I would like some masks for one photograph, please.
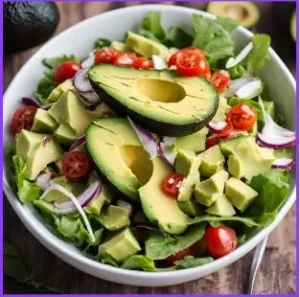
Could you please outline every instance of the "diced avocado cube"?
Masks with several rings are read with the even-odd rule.
[[[207,213],[212,215],[223,216],[234,216],[236,212],[235,211],[232,205],[226,196],[223,194],[221,197],[208,208],[206,210]]]
[[[207,150],[200,154],[199,157],[201,160],[200,169],[199,167],[200,173],[200,174],[206,177],[210,177],[211,176],[220,170],[224,168],[224,164],[225,160],[223,155],[220,149],[219,145],[215,145]]]
[[[53,90],[52,91],[48,97],[46,101],[46,103],[56,102],[63,94],[69,90],[75,90],[74,86],[73,85],[72,79],[67,79],[69,80],[66,80],[62,83],[60,84]]]
[[[120,52],[123,52],[127,50],[125,49],[127,49],[125,44],[122,42],[117,41],[113,41],[110,46],[110,47],[115,49],[116,50]]]
[[[53,134],[57,141],[59,143],[63,145],[69,145],[73,143],[76,139],[77,137],[77,133],[66,124],[60,124],[58,128],[55,130]]]
[[[191,167],[193,162],[194,162],[196,157],[195,153],[189,151],[183,150],[180,149],[177,154],[175,162],[175,168],[176,172],[183,174],[185,176],[187,176]]]
[[[226,182],[225,187],[225,193],[228,198],[234,206],[242,212],[244,212],[248,207],[254,200],[257,196],[259,194],[245,183],[240,180],[233,177],[232,177]]]
[[[50,116],[46,110],[39,108],[38,108],[35,114],[32,128],[31,129],[32,132],[47,133],[51,133],[57,128],[58,124],[54,119],[54,118]]]
[[[213,203],[218,200],[221,195],[223,194],[225,183],[229,176],[229,175],[225,170],[221,170],[215,174],[208,179],[204,181],[197,184],[194,191],[195,198],[197,202],[201,204],[206,206],[210,206]]]
[[[96,115],[94,116],[101,117],[108,117],[116,115],[116,113],[105,103],[103,102],[99,104],[92,113]]]
[[[101,210],[104,204],[106,204],[110,203],[114,195],[114,193],[108,185],[102,184],[102,188],[100,193],[98,197],[94,199],[87,205],[85,209],[86,211],[87,212],[94,215],[100,215]]]
[[[119,263],[122,262],[127,259],[131,256],[139,252],[141,249],[140,245],[131,232],[130,229],[127,228],[109,240],[105,242],[99,246],[99,254],[104,257],[107,256],[111,257],[116,261]]]
[[[177,150],[181,150],[179,149],[191,151],[197,153],[199,153],[205,150],[206,144],[206,136],[208,132],[208,130],[206,127],[194,133],[187,136],[185,136],[177,137],[174,145],[174,149]]]
[[[130,225],[130,223],[129,214],[127,210],[121,207],[110,205],[107,210],[107,212],[104,216],[102,220],[102,224],[103,224],[105,228],[111,231],[116,231],[121,229]]]
[[[157,55],[160,56],[165,59],[168,57],[169,52],[168,48],[159,42],[152,40],[141,35],[139,35],[129,31],[126,39],[125,44],[128,49],[133,51],[137,53],[142,56],[144,56],[148,58],[152,58],[153,55]]]
[[[219,146],[223,155],[227,157],[228,156],[233,153],[234,153],[235,149],[238,145],[242,143],[247,140],[249,136],[246,136],[242,135],[244,136],[239,136],[228,140],[224,140],[220,141]]]

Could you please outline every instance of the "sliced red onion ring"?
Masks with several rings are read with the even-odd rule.
[[[90,53],[81,63],[82,68],[84,69],[92,67],[94,64],[94,59],[95,61],[94,55],[94,51]]]
[[[46,190],[51,184],[51,173],[49,172],[45,172],[47,173],[42,173],[37,177],[36,182],[40,188],[43,188],[41,189]]]
[[[247,99],[251,99],[259,95],[261,92],[263,88],[262,80],[256,79],[244,85],[235,92],[235,95],[240,98]]]
[[[293,167],[294,163],[293,159],[285,158],[280,158],[278,159],[277,159],[273,162],[272,167],[273,168],[280,169],[291,170]]]
[[[77,209],[81,216],[86,226],[88,232],[92,241],[95,242],[95,238],[90,224],[86,215],[82,207],[86,206],[89,202],[101,192],[101,185],[100,181],[96,181],[98,182],[93,183],[89,188],[76,198],[72,193],[68,191],[63,187],[57,184],[51,185],[43,194],[39,199],[42,199],[50,192],[54,190],[60,191],[63,194],[69,198],[73,202],[55,203],[56,209],[58,213],[63,214],[67,214],[72,212]]]
[[[96,105],[100,103],[101,101],[100,97],[94,91],[86,92],[82,92],[78,91],[79,97],[84,104],[84,105],[89,106]]]
[[[146,151],[149,153],[150,157],[151,160],[155,158],[156,157],[158,153],[158,148],[157,150],[158,145],[157,141],[151,132],[143,127],[133,122],[130,117],[127,117],[128,120],[131,126],[136,133],[139,139],[143,145]]]
[[[132,214],[133,210],[133,208],[131,204],[125,201],[121,200],[117,200],[117,206],[119,206],[121,208],[125,209],[128,213],[129,217]]]
[[[153,55],[152,58],[153,65],[155,69],[159,70],[167,68],[167,66],[164,60],[160,57],[156,55]]]
[[[225,94],[225,97],[228,98],[233,97],[239,89],[243,87],[245,85],[253,81],[255,79],[252,77],[244,77],[234,80],[231,81],[227,90]]]
[[[54,103],[55,102],[47,104],[41,106],[40,108],[47,110],[51,108],[51,107]]]
[[[76,72],[76,73],[73,80],[75,88],[79,91],[82,92],[89,92],[93,90],[88,78],[88,76],[87,74],[89,69],[81,69]]]
[[[81,136],[74,141],[71,145],[69,149],[69,152],[73,151],[75,149],[82,144],[85,143],[85,135],[83,135]]]
[[[233,57],[229,58],[225,66],[227,69],[231,68],[235,66],[245,59],[251,51],[253,48],[253,44],[251,41],[247,46],[243,48],[239,54],[234,58]]]
[[[23,97],[22,96],[21,101],[24,105],[31,106],[33,106],[38,108],[42,105],[35,99],[30,97]]]
[[[174,165],[177,154],[177,153],[174,149],[173,151],[173,147],[168,145],[163,142],[162,142],[158,144],[158,149],[157,147],[158,155],[160,156],[168,163],[172,166]]]
[[[264,127],[260,134],[259,132],[258,135],[258,143],[263,146],[267,147],[276,148],[286,148],[291,147],[295,145],[296,139],[295,132],[291,131],[280,126],[274,121],[270,115],[266,113],[266,122]]]
[[[43,142],[43,146],[46,147],[48,143],[52,141],[51,137],[47,136],[45,136],[42,141]]]
[[[214,122],[210,122],[208,125],[210,129],[214,132],[219,132],[223,130],[227,125],[227,123],[224,119],[223,121]]]
[[[163,138],[163,142],[166,146],[170,146],[170,147],[174,145],[176,141],[176,137],[164,136]]]

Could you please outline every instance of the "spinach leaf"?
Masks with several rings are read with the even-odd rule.
[[[190,46],[192,43],[193,37],[187,33],[182,29],[178,27],[174,26],[172,26],[167,30],[166,37],[163,41],[164,45],[168,46],[166,47],[184,48]]]
[[[198,258],[191,256],[187,256],[183,259],[175,262],[176,268],[177,269],[181,269],[190,268],[202,265],[207,264],[214,261],[213,258],[209,257],[202,257]]]
[[[156,11],[151,11],[143,20],[141,24],[140,33],[142,35],[148,38],[153,39],[157,41],[161,41],[164,40],[166,34],[162,26],[161,25],[161,13]]]
[[[188,229],[184,234],[172,237],[172,236],[164,234],[152,234],[146,242],[145,244],[146,256],[153,260],[162,260],[175,253],[192,245],[196,242],[200,240],[204,235],[205,228],[205,224],[196,224]]]
[[[101,38],[97,39],[94,43],[94,49],[102,48],[104,47],[108,47],[110,46],[112,42],[109,40],[104,38]]]
[[[156,269],[154,261],[147,257],[148,256],[140,255],[134,255],[124,261],[121,267],[126,269],[139,270],[149,271],[153,271]]]

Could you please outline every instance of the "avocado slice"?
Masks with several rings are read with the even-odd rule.
[[[22,157],[26,163],[25,178],[31,180],[35,180],[38,175],[42,170],[46,168],[49,163],[55,162],[61,159],[63,153],[60,147],[56,143],[53,138],[46,134],[40,134],[33,132],[28,131],[23,129],[16,137],[16,154]]]
[[[167,176],[173,172],[171,167],[162,159],[160,157],[156,157],[152,160],[153,168],[153,172],[149,181],[143,186],[139,190],[140,197],[143,209],[145,213],[149,220],[157,224],[161,229],[167,233],[174,234],[180,234],[186,230],[189,219],[189,217],[179,208],[176,200],[168,195],[162,190],[161,185],[163,179]]]
[[[244,212],[253,201],[254,201],[258,194],[257,192],[245,183],[240,180],[233,177],[232,177],[226,181],[225,188],[225,193],[228,198],[234,206],[242,212]]]
[[[142,56],[144,56],[148,58],[152,58],[153,55],[157,55],[165,59],[168,57],[169,52],[168,48],[159,42],[150,39],[143,36],[129,31],[125,42],[125,47],[128,49],[133,51]]]
[[[204,127],[214,115],[217,109],[219,100],[218,95],[212,85],[206,80],[200,77],[181,77],[174,71],[169,69],[163,70],[143,70],[112,65],[104,64],[92,66],[89,71],[89,78],[93,88],[98,94],[111,108],[119,113],[128,115],[148,128],[152,131],[161,135],[172,136],[185,136],[194,133]]]
[[[247,28],[253,28],[257,23],[260,17],[260,11],[258,7],[255,3],[251,2],[242,1],[238,2],[234,1],[226,1],[222,2],[218,1],[215,2],[213,1],[208,4],[207,8],[207,12],[223,18],[230,18],[236,21],[241,25]]]
[[[221,217],[230,216],[234,216],[236,212],[235,211],[232,205],[226,196],[227,195],[222,194],[219,199],[206,209],[206,212],[212,215],[223,216]]]
[[[292,37],[295,42],[296,40],[296,24],[297,26],[296,21],[296,12],[295,10],[292,14],[290,22],[290,32]]]
[[[126,228],[126,229],[114,236],[109,240],[108,240],[99,246],[99,255],[103,257],[107,256],[111,257],[116,261],[119,263],[122,262],[127,259],[131,256],[137,253],[141,250],[141,248],[138,242],[135,238],[130,229]]]
[[[93,122],[88,128],[86,134],[86,145],[88,150],[99,169],[114,186],[127,196],[135,200],[139,199],[138,189],[150,179],[152,172],[152,163],[149,158],[149,154],[144,149],[127,119],[115,118],[102,118]]]
[[[55,118],[51,117],[47,111],[43,109],[39,108],[38,108],[35,114],[33,124],[31,130],[32,132],[47,133],[51,133],[57,128],[58,124],[54,119]]]
[[[46,103],[52,103],[58,101],[59,98],[66,92],[70,90],[75,92],[75,88],[73,84],[72,79],[68,79],[66,80],[57,86],[56,87],[56,88],[52,90],[48,97],[46,101]]]

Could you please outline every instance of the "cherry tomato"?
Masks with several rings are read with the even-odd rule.
[[[139,69],[148,69],[153,68],[153,64],[152,61],[145,57],[138,57],[133,63],[133,67]]]
[[[23,107],[17,110],[14,114],[11,122],[11,126],[10,126],[12,134],[15,135],[20,132],[21,132],[22,129],[30,130],[32,127],[34,119],[35,114],[37,110],[37,107],[31,106],[26,106],[28,107]]]
[[[208,73],[210,72],[207,61],[206,60],[204,56],[199,52],[193,49],[187,49],[183,51],[182,52],[182,53],[177,56],[176,61],[176,65],[177,71],[180,75],[187,76],[201,76],[205,78],[207,78]]]
[[[229,136],[233,129],[233,126],[230,118],[228,118],[224,121],[226,122],[226,126],[221,130],[217,130],[210,127],[209,127],[212,132],[216,134],[217,134],[217,136],[225,138],[228,136]]]
[[[191,255],[191,251],[189,247],[187,248],[182,250],[173,255],[171,255],[168,257],[167,257],[165,261],[166,261],[169,266],[173,266],[177,260],[178,261],[184,259],[186,256]]]
[[[217,227],[209,226],[205,233],[205,239],[206,249],[209,255],[210,255],[214,258],[219,258],[224,256],[235,250],[235,249],[237,245],[237,239],[235,231],[231,228],[221,225]]]
[[[207,149],[214,146],[215,145],[219,143],[220,137],[218,135],[214,134],[206,138],[206,149]]]
[[[114,64],[115,61],[119,54],[118,53],[115,49],[108,47],[103,47],[95,52],[95,64]]]
[[[229,72],[228,72],[224,70],[221,70],[214,72],[211,77],[210,81],[214,86],[216,88],[217,92],[224,92],[227,88],[229,84],[230,78]]]
[[[186,50],[195,51],[197,53],[199,53],[205,57],[204,53],[199,48],[195,47],[191,47],[193,46],[189,47],[183,49],[176,52],[172,55],[171,56],[168,61],[168,66],[170,67],[174,65],[176,65],[177,58]]]
[[[163,180],[162,187],[163,191],[169,195],[177,198],[179,191],[180,186],[184,178],[184,177],[182,174],[178,173],[171,173]]]
[[[134,64],[137,57],[134,53],[128,52],[124,52],[117,56],[116,60],[115,60],[114,64],[121,66],[128,67],[132,67]]]
[[[244,103],[240,103],[235,105],[230,109],[228,117],[229,117],[235,129],[243,130],[247,130],[251,129],[257,120],[257,115],[255,110],[250,106]]]
[[[86,153],[82,151],[72,151],[74,152],[67,153],[63,159],[62,164],[62,170],[67,179],[76,181],[85,178],[88,174],[92,167],[92,161],[89,155]]]
[[[81,67],[81,65],[73,61],[67,61],[65,62],[64,62],[59,65],[58,66],[55,71],[55,76],[54,74],[56,84],[59,84],[70,78],[72,78],[75,74]]]

